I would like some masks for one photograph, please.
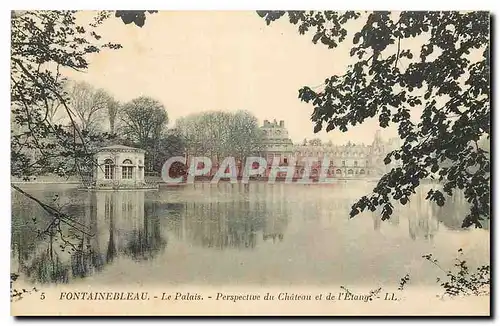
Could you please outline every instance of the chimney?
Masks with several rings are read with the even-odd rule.
[[[269,126],[269,120],[264,120],[264,125],[262,126],[266,127]]]
[[[284,128],[284,120],[280,120],[279,125],[280,127]]]

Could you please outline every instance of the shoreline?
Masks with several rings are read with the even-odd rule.
[[[193,182],[167,183],[163,181],[156,183],[160,187],[174,187],[201,184],[240,184],[262,183],[273,184],[287,184],[310,185],[330,185],[349,182],[359,182],[363,181],[369,183],[375,183],[379,181],[376,179],[347,178],[336,179],[332,182],[320,182],[317,180],[312,180],[308,182],[304,182],[299,179],[293,179],[289,182],[284,179],[276,179],[275,182],[270,182],[265,179],[252,180],[251,178],[248,182],[244,182],[240,179],[233,183],[229,180],[224,180],[222,179],[215,183],[212,183],[210,179],[206,179],[196,180]],[[18,185],[80,185],[83,183],[76,181],[12,181],[11,184]]]

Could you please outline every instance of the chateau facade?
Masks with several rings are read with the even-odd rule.
[[[298,168],[296,177],[300,177],[304,172],[305,162],[306,158],[312,162],[311,177],[319,176],[321,166],[326,158],[328,165],[328,177],[350,178],[361,177],[378,177],[393,167],[384,165],[383,160],[388,153],[399,146],[399,139],[392,139],[387,142],[382,141],[380,130],[375,133],[373,142],[369,145],[363,144],[357,144],[349,142],[344,145],[335,145],[330,141],[324,144],[320,139],[305,140],[300,144],[293,144],[289,136],[283,120],[278,123],[275,119],[272,123],[266,119],[261,127],[265,137],[264,144],[265,148],[261,155],[266,158],[268,165],[272,164],[273,160],[278,160],[280,165],[285,166],[291,164],[295,164]]]

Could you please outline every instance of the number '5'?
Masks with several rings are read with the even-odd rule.
[[[43,291],[40,295],[40,299],[43,300],[45,299],[45,294]]]

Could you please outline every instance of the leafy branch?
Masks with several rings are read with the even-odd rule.
[[[483,221],[490,218],[490,157],[489,153],[490,121],[490,45],[490,18],[488,12],[455,12],[405,11],[398,13],[383,11],[372,12],[294,11],[257,11],[268,24],[287,16],[290,23],[297,26],[300,34],[311,36],[314,44],[321,43],[331,49],[339,50],[338,45],[352,37],[352,45],[349,53],[353,61],[346,72],[325,79],[324,89],[317,91],[306,85],[298,91],[299,99],[313,106],[311,117],[315,132],[337,130],[346,132],[352,127],[371,119],[378,119],[380,128],[397,127],[402,146],[386,155],[383,163],[396,165],[381,178],[370,195],[364,196],[352,206],[350,217],[355,216],[366,210],[374,211],[381,205],[383,220],[390,218],[393,212],[393,202],[398,201],[404,206],[424,179],[436,180],[450,197],[454,191],[463,191],[471,209],[463,218],[463,227],[482,227]],[[427,198],[442,207],[447,200],[436,188]],[[350,33],[348,24],[356,20],[364,22],[361,28]],[[406,69],[399,68],[398,64],[403,62]],[[481,142],[481,149],[473,145]],[[403,44],[414,44],[405,48]],[[421,109],[420,119],[416,120]]]
[[[455,258],[455,262],[454,264],[455,270],[446,270],[439,264],[438,260],[434,258],[432,254],[426,254],[421,257],[425,259],[441,270],[445,275],[445,279],[437,278],[437,282],[443,287],[445,291],[443,295],[452,297],[459,296],[468,296],[472,295],[477,296],[490,295],[490,265],[484,265],[477,268],[475,272],[471,271],[465,260],[462,258],[463,254],[463,249],[458,250],[459,257]]]

